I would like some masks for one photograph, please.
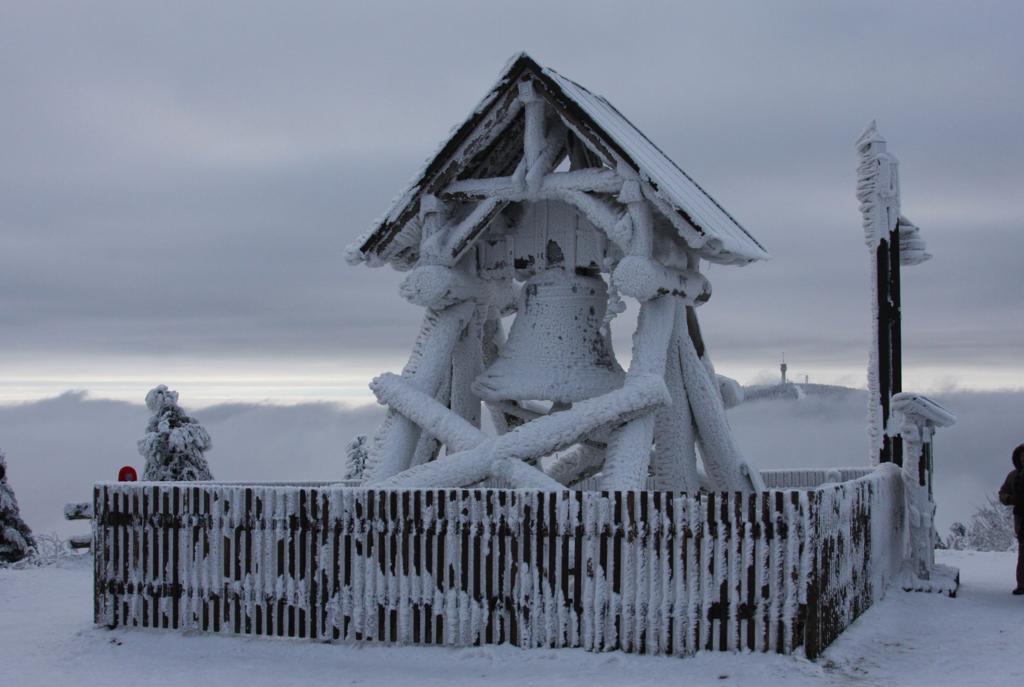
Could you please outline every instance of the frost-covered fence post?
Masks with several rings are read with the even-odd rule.
[[[955,592],[956,575],[946,571],[936,577],[934,515],[936,507],[933,497],[933,439],[936,428],[952,426],[957,420],[949,411],[925,396],[905,392],[892,396],[893,414],[890,431],[898,433],[903,441],[904,448],[903,481],[905,488],[909,530],[908,550],[903,584],[906,589],[922,589]]]
[[[930,259],[917,227],[901,213],[898,161],[887,149],[887,142],[878,132],[873,120],[855,143],[859,156],[857,191],[866,243],[872,254],[870,287],[872,312],[873,340],[869,353],[868,386],[869,393],[868,422],[871,463],[890,462],[903,465],[902,439],[897,435],[887,431],[891,410],[891,397],[902,391],[901,310],[901,265],[915,265]]]
[[[607,101],[524,55],[517,55],[485,98],[377,225],[349,248],[349,261],[410,271],[400,288],[402,296],[428,313],[402,376],[379,376],[371,386],[388,413],[369,448],[364,484],[393,487],[471,486],[495,478],[511,486],[551,489],[597,474],[604,489],[644,489],[652,477],[659,488],[699,488],[696,445],[716,488],[756,492],[764,488],[757,472],[739,450],[725,416],[727,404],[702,343],[694,350],[695,308],[709,301],[711,289],[700,263],[745,264],[768,256],[760,244]],[[611,321],[625,306],[622,297],[634,298],[641,310],[629,375],[619,365],[611,344]],[[481,402],[486,404],[500,438],[481,436]],[[516,314],[506,339],[499,318]]]

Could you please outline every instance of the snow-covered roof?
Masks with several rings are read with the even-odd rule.
[[[467,170],[485,149],[494,149],[496,140],[507,135],[521,135],[514,120],[502,115],[516,99],[518,81],[533,79],[539,93],[578,138],[612,168],[626,166],[638,175],[657,210],[669,221],[686,243],[705,259],[715,262],[743,264],[769,257],[765,248],[687,174],[667,156],[607,100],[555,71],[540,65],[524,52],[510,60],[496,83],[464,122],[452,132],[403,193],[398,196],[387,213],[348,248],[349,262],[367,262],[372,265],[395,263],[396,245],[407,245],[399,239],[418,214],[421,195],[437,193]]]

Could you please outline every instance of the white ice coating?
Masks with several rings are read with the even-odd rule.
[[[841,630],[882,595],[901,568],[906,524],[900,470],[884,466],[856,480],[805,489],[777,489],[755,496],[730,493],[570,492],[560,486],[513,491],[486,489],[386,490],[330,486],[104,483],[97,486],[96,573],[96,623],[103,625],[167,627],[186,632],[284,636],[322,641],[469,646],[504,642],[523,647],[560,647],[686,655],[702,650],[792,652],[813,637],[806,629],[826,617],[830,629]]]
[[[635,255],[622,257],[612,275],[612,281],[619,292],[643,302],[665,294],[669,294],[682,297],[690,305],[707,301],[710,296],[711,288],[708,279],[699,273],[691,270],[679,271],[665,267],[653,259]]]
[[[434,394],[446,376],[451,375],[451,356],[459,336],[475,312],[475,305],[471,303],[461,303],[439,312],[431,310],[427,311],[411,356],[401,375],[428,395]],[[392,410],[388,414],[374,438],[367,461],[366,478],[370,481],[385,479],[406,469],[414,453],[420,432],[416,425],[403,416]]]
[[[384,404],[411,420],[453,450],[458,451],[469,449],[483,442],[487,437],[480,429],[449,409],[434,398],[420,390],[403,378],[392,373],[384,373],[371,382],[370,387],[380,403]]]
[[[686,325],[677,321],[676,326],[679,346],[682,377],[697,430],[701,456],[705,474],[715,489],[728,490],[758,490],[763,489],[757,470],[747,462],[737,446],[725,414],[725,408],[713,369],[709,369],[710,362],[699,356],[686,330]]]
[[[440,310],[472,298],[480,294],[484,288],[481,283],[462,271],[439,265],[420,265],[410,272],[400,285],[400,293],[408,302],[422,307]]]
[[[663,379],[657,376],[636,376],[621,388],[599,397],[578,402],[569,409],[543,416],[469,450],[451,454],[427,464],[413,467],[392,477],[374,482],[375,487],[425,487],[462,486],[476,483],[488,477],[491,463],[495,460],[510,459],[533,460],[576,443],[591,431],[608,423],[622,420],[632,415],[668,402],[669,398]]]
[[[709,486],[757,492],[762,487],[758,473],[741,457],[724,413],[742,397],[737,384],[716,375],[703,351],[698,356],[686,330],[684,307],[702,305],[710,296],[709,282],[699,271],[700,256],[722,263],[743,263],[766,257],[762,246],[600,97],[519,55],[515,79],[506,72],[455,137],[398,200],[380,225],[381,236],[364,236],[350,249],[353,260],[413,269],[400,286],[403,297],[428,311],[412,354],[401,376],[382,375],[371,387],[389,411],[367,452],[366,485],[441,487],[474,485],[496,473],[527,484],[569,483],[596,473],[603,489],[696,488],[704,486],[697,468],[696,445],[700,445]],[[626,378],[611,352],[608,322],[622,304],[619,293],[642,303],[630,372]],[[499,437],[484,439],[480,427],[481,400],[486,402]],[[568,121],[565,97],[595,120]],[[517,315],[507,340],[501,335],[500,317],[515,309]],[[552,167],[568,152],[571,171],[555,172]],[[536,414],[525,407],[536,400],[553,404]],[[581,445],[552,460],[540,460],[576,444]],[[528,211],[543,206],[543,223]],[[541,474],[534,464],[546,466],[557,477]],[[360,252],[367,239],[377,247]],[[602,271],[613,286],[608,294]],[[517,295],[515,281],[526,283]]]
[[[604,462],[604,450],[596,446],[585,444],[576,444],[554,454],[547,462],[545,466],[545,471],[548,476],[562,484],[571,484],[590,472],[600,469]]]
[[[696,492],[700,487],[701,482],[697,467],[696,432],[680,366],[679,343],[673,338],[666,367],[666,381],[672,400],[670,404],[658,410],[655,419],[656,446],[651,459],[651,476],[654,488]],[[677,318],[685,316],[682,306],[677,304]]]
[[[651,446],[654,436],[655,416],[649,413],[630,421],[613,433],[608,445],[601,483],[601,489],[641,489],[645,487],[648,476]],[[633,379],[652,376],[664,379],[669,345],[672,336],[675,317],[675,302],[671,297],[663,296],[642,304],[633,343],[633,357],[626,380],[627,385]]]
[[[4,452],[0,449],[0,563],[9,563],[18,561],[30,553],[30,549],[35,545],[31,531],[28,526],[21,517],[17,500],[7,477],[6,458]]]
[[[211,480],[212,476],[204,453],[211,448],[212,442],[208,433],[195,418],[188,416],[178,404],[178,394],[163,385],[159,385],[146,393],[146,406],[153,414],[147,423],[146,434],[137,444],[138,453],[145,459],[144,479],[156,481],[187,480]]]
[[[857,172],[857,193],[866,243],[871,250],[875,249],[883,238],[887,239],[890,232],[896,228],[900,210],[898,171],[898,162],[894,156],[887,152],[886,141],[877,131],[876,123],[872,121],[858,139],[856,145],[860,160]]]
[[[939,404],[920,394],[904,392],[892,396],[892,412],[888,432],[903,439],[903,477],[908,519],[908,551],[904,586],[915,588],[930,587],[935,565],[934,559],[935,541],[934,515],[936,510],[930,487],[931,475],[925,474],[925,484],[921,483],[921,461],[925,460],[926,446],[930,444],[936,427],[948,427],[956,422],[955,416]]]
[[[880,393],[878,340],[878,275],[874,252],[883,238],[888,239],[898,220],[899,210],[898,164],[895,158],[886,152],[886,141],[877,131],[876,125],[873,120],[857,141],[856,146],[860,159],[857,171],[857,193],[866,243],[871,252],[869,264],[869,300],[871,311],[872,340],[869,349],[868,374],[868,447],[871,464],[877,464],[883,444],[884,425]]]
[[[558,491],[567,488],[563,484],[553,479],[537,468],[518,459],[504,459],[494,461],[490,467],[490,476],[516,488],[538,489],[548,491]]]
[[[899,224],[900,238],[899,246],[900,250],[900,264],[909,266],[922,263],[931,259],[932,255],[928,253],[926,243],[920,235],[920,229],[904,216],[900,215],[898,220]]]
[[[402,233],[416,230],[411,220],[405,227],[394,227],[394,221],[410,215],[409,210],[437,179],[428,175],[429,169],[461,170],[471,157],[499,135],[522,109],[527,109],[523,159],[528,163],[516,170],[515,184],[536,192],[543,188],[544,153],[541,125],[555,115],[555,122],[573,133],[576,143],[587,148],[591,155],[608,167],[626,172],[643,185],[643,193],[689,245],[709,259],[726,264],[740,264],[767,258],[765,249],[712,198],[607,101],[551,69],[542,67],[521,53],[510,61],[494,86],[462,125],[453,130],[451,140],[444,142],[416,176],[407,189],[396,198],[387,214],[347,249],[347,259],[353,263],[365,261],[372,265],[402,262],[401,248],[410,245]],[[398,232],[381,254],[373,249],[365,255],[361,248],[379,231]],[[565,107],[581,112],[587,124],[566,115]],[[599,189],[604,179],[593,179]],[[512,74],[515,67],[525,68]]]

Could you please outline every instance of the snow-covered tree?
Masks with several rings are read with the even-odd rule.
[[[203,453],[211,448],[211,437],[195,418],[188,416],[178,405],[178,394],[161,384],[148,392],[145,404],[153,414],[148,423],[146,436],[138,442],[138,451],[145,459],[144,479],[154,481],[187,481],[208,480],[213,479]]]
[[[344,480],[362,480],[368,452],[367,443],[367,437],[364,435],[358,435],[349,443],[346,449],[347,459],[344,476]]]
[[[15,562],[24,558],[35,545],[30,529],[20,517],[18,504],[12,489],[7,480],[5,454],[0,450],[0,562],[7,563]]]
[[[1014,550],[1017,540],[1014,529],[1012,508],[1002,505],[995,497],[987,496],[987,503],[978,508],[968,523],[956,522],[951,526],[947,546],[952,549],[965,549],[983,551],[1003,551]]]

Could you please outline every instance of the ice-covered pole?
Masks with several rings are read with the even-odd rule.
[[[899,224],[900,202],[897,158],[887,152],[887,144],[872,121],[856,143],[859,158],[857,192],[866,243],[873,256],[869,286],[871,292],[873,338],[869,354],[868,387],[869,395],[868,410],[869,453],[873,463],[892,462],[902,466],[902,446],[900,437],[891,437],[885,432],[890,414],[891,395],[901,392],[900,243]]]

